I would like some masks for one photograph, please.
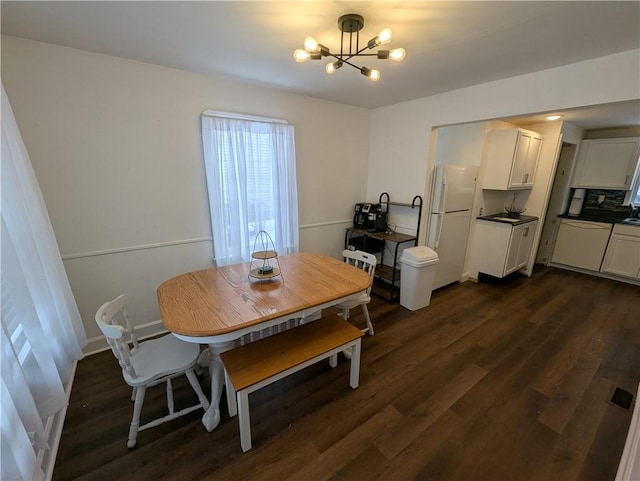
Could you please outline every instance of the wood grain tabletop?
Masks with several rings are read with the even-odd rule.
[[[190,336],[213,336],[227,333],[327,303],[366,290],[372,280],[365,272],[330,256],[316,253],[296,253],[277,257],[283,275],[269,280],[257,280],[249,277],[250,262],[186,273],[165,281],[157,290],[158,301],[164,325],[170,332]]]

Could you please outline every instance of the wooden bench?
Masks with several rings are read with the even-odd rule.
[[[248,395],[257,390],[324,359],[329,359],[332,367],[336,367],[338,353],[348,348],[352,349],[350,372],[350,386],[355,389],[359,383],[360,353],[362,332],[357,328],[337,315],[333,315],[221,353],[220,356],[224,364],[227,389],[236,390],[241,449],[245,452],[252,448]]]

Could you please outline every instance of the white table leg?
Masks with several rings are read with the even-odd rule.
[[[213,431],[219,424],[221,419],[219,405],[225,378],[224,373],[224,367],[219,355],[222,352],[232,349],[234,346],[233,340],[228,342],[216,343],[209,344],[208,363],[211,376],[211,404],[209,408],[202,417],[202,422],[208,432]],[[232,404],[235,410],[235,397]]]

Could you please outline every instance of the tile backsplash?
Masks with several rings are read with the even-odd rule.
[[[625,217],[629,214],[631,208],[627,205],[622,205],[626,194],[626,190],[614,190],[592,189],[587,189],[581,215],[601,215],[604,213],[609,213],[616,216]]]

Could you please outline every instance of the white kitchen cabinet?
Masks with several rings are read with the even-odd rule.
[[[609,241],[602,265],[601,272],[603,272],[633,278],[640,279],[640,226],[617,224],[613,227],[613,232]]]
[[[519,128],[493,130],[490,134],[489,143],[485,163],[485,168],[482,185],[482,189],[503,190],[531,189],[533,185],[542,143],[542,136],[535,132]]]
[[[571,186],[577,188],[595,188],[629,190],[638,166],[638,160],[640,152],[640,137],[629,137],[627,138],[603,139],[590,139],[581,141],[575,172]]]
[[[531,252],[537,221],[535,219],[531,221],[517,225],[507,223],[478,219],[474,236],[475,254],[477,261],[477,271],[497,277],[503,277],[526,266]]]

